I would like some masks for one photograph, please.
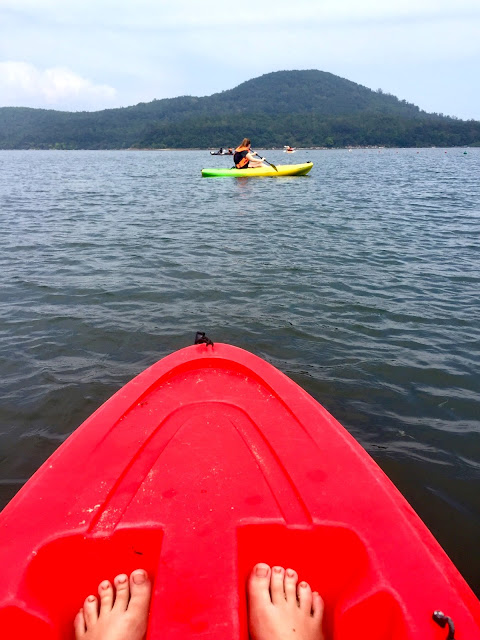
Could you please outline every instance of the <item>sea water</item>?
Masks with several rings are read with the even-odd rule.
[[[95,409],[136,374],[166,354],[192,343],[196,330],[204,330],[212,340],[232,343],[263,357],[298,382],[343,423],[388,474],[426,522],[476,592],[480,594],[480,278],[480,149],[438,149],[299,150],[293,155],[264,150],[267,160],[278,164],[314,161],[313,169],[307,177],[271,179],[201,178],[200,169],[207,166],[232,166],[230,157],[211,157],[207,151],[0,151],[0,505],[4,505],[48,456]]]

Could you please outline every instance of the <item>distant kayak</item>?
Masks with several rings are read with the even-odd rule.
[[[148,639],[215,640],[247,638],[244,587],[247,574],[258,561],[292,567],[326,599],[325,637],[338,639],[401,640],[446,640],[448,630],[440,627],[446,619],[432,616],[439,609],[454,622],[458,640],[480,640],[480,603],[418,516],[364,449],[318,402],[268,362],[239,348],[224,344],[202,344],[177,351],[147,369],[115,394],[66,440],[33,476],[0,515],[0,621],[2,636],[6,639],[65,640],[72,638],[72,622],[87,593],[93,593],[100,580],[141,567],[156,581],[149,616]]]
[[[210,151],[210,155],[217,156],[226,156],[233,155],[233,152],[230,152],[226,151],[222,152],[216,151],[217,152]]]
[[[278,172],[272,166],[267,166],[255,168],[241,169],[232,168],[228,169],[224,168],[210,168],[202,169],[202,177],[271,177],[300,176],[305,175],[310,171],[313,166],[313,162],[306,162],[308,163],[284,165],[277,165]]]

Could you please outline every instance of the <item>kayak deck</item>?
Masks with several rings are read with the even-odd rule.
[[[363,449],[324,408],[286,376],[260,358],[227,344],[190,346],[162,359],[121,389],[68,438],[0,514],[0,624],[7,637],[33,637],[37,640],[72,638],[72,621],[86,594],[93,593],[101,580],[142,567],[155,579],[147,639],[247,640],[245,583],[249,570],[258,561],[292,567],[326,599],[326,638],[350,640],[368,632],[368,640],[442,640],[447,634],[430,619],[434,610],[440,609],[453,618],[461,639],[479,640],[480,604],[414,511]]]
[[[202,169],[202,177],[273,177],[296,176],[302,176],[307,174],[313,166],[313,162],[306,162],[308,163],[283,165],[276,165],[278,171],[269,166],[265,166],[254,168],[242,169],[230,168],[232,169],[220,168],[210,168]]]

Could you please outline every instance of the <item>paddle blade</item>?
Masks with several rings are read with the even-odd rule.
[[[268,162],[265,158],[264,161],[265,162],[270,166],[273,168],[274,168],[274,170],[278,172],[278,170],[276,166],[272,163]]]
[[[267,164],[273,168],[274,168],[274,170],[278,172],[278,170],[276,166],[268,161],[263,157],[262,160],[267,163]],[[259,155],[257,152],[254,152],[254,155],[260,156]]]

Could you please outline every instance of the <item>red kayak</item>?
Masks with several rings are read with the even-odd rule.
[[[188,346],[160,361],[127,384],[80,426],[36,473],[0,515],[0,627],[2,637],[35,640],[73,638],[72,622],[86,595],[95,592],[99,581],[143,566],[155,580],[149,624],[148,639],[247,640],[247,635],[245,576],[257,561],[292,567],[326,599],[326,637],[341,640],[364,638],[371,640],[444,640],[454,623],[458,640],[480,640],[480,603],[421,520],[366,452],[322,406],[273,366],[244,350],[223,344]],[[436,610],[443,611],[442,627],[431,617]]]

